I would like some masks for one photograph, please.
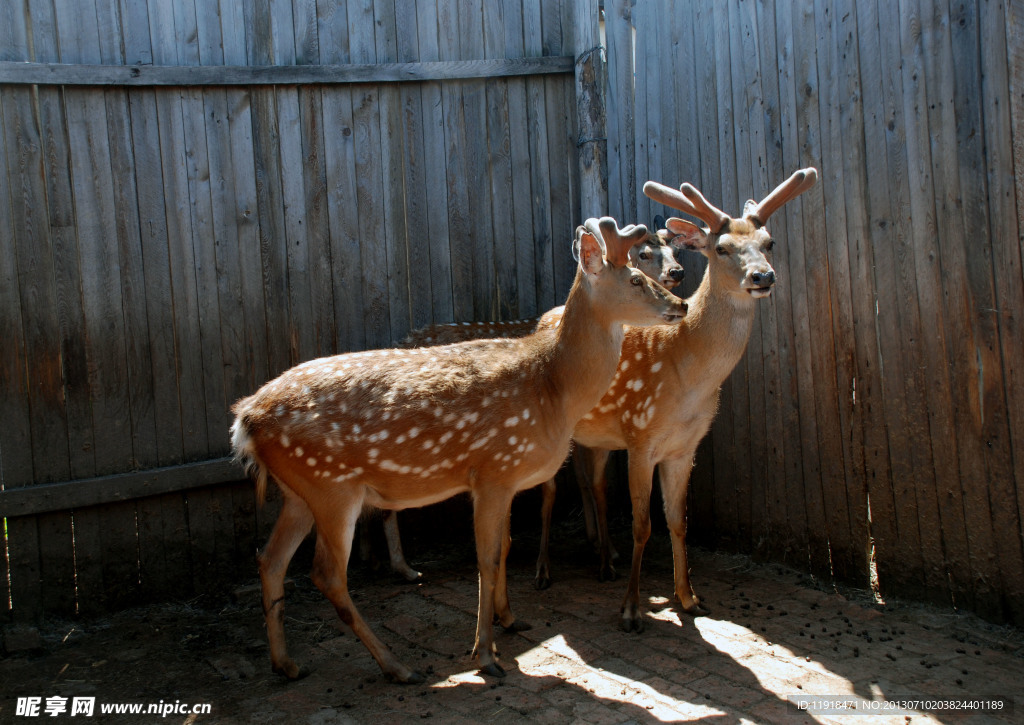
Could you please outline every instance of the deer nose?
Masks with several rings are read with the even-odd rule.
[[[751,279],[753,283],[761,287],[767,287],[773,285],[775,280],[775,274],[773,270],[769,270],[765,272],[752,272]]]
[[[679,282],[684,279],[685,271],[683,267],[679,267],[670,270],[669,275],[672,280]]]

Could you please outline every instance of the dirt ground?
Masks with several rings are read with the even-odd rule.
[[[397,654],[427,677],[424,685],[392,685],[301,570],[293,570],[294,588],[288,593],[286,630],[293,657],[313,670],[308,678],[288,684],[270,671],[257,587],[240,588],[234,602],[199,601],[148,606],[89,621],[46,621],[40,628],[41,648],[0,658],[0,722],[333,723],[396,722],[495,723],[788,722],[1022,722],[1024,710],[1013,710],[1024,689],[1024,633],[945,608],[904,603],[875,604],[868,592],[824,590],[808,577],[774,565],[753,564],[748,558],[696,551],[692,555],[694,587],[712,610],[710,616],[693,620],[672,605],[671,555],[665,532],[656,532],[647,553],[641,591],[650,609],[643,634],[624,634],[616,626],[625,580],[600,584],[587,545],[567,546],[568,533],[555,531],[552,589],[538,593],[532,587],[535,540],[514,542],[509,579],[513,609],[534,628],[522,633],[496,636],[507,677],[499,681],[477,675],[470,658],[476,614],[476,575],[471,544],[412,563],[424,571],[424,582],[410,585],[387,573],[353,565],[350,589],[365,618]],[[793,700],[804,695],[872,701],[875,717],[863,718],[803,712]],[[166,715],[102,714],[102,705],[131,703],[178,709]],[[75,697],[95,698],[92,718],[69,715]],[[38,716],[18,715],[18,700],[40,697]],[[67,711],[47,716],[47,698],[66,697]],[[998,699],[997,709],[979,710],[973,703]],[[186,712],[193,704],[209,705],[209,715]],[[962,709],[924,710],[945,700]],[[628,532],[615,540],[626,551]]]

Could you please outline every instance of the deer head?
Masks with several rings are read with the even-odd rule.
[[[653,200],[696,217],[708,226],[702,227],[680,218],[668,218],[666,227],[674,242],[701,253],[708,259],[710,273],[713,268],[717,279],[731,280],[734,294],[758,298],[770,296],[776,275],[770,263],[770,252],[775,243],[765,225],[769,217],[786,203],[813,186],[817,179],[817,169],[808,168],[797,171],[759,203],[749,199],[745,204],[742,218],[733,218],[714,206],[691,184],[683,183],[678,191],[652,181],[645,182],[644,194]]]

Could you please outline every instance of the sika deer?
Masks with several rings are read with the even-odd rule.
[[[318,530],[312,578],[389,677],[404,683],[420,682],[424,678],[407,667],[372,632],[354,606],[347,589],[347,568],[355,525],[364,506],[393,510],[430,504],[468,490],[474,502],[474,524],[480,580],[478,618],[474,651],[483,672],[499,677],[505,673],[494,657],[493,617],[508,630],[524,629],[508,605],[504,561],[510,544],[508,520],[513,495],[551,478],[566,456],[574,424],[603,394],[615,373],[625,326],[680,322],[686,304],[628,265],[628,247],[647,232],[642,226],[618,230],[613,219],[605,217],[577,229],[574,247],[579,266],[559,328],[512,340],[485,340],[417,350],[383,350],[341,355],[307,362],[288,371],[233,407],[232,443],[236,456],[249,466],[261,497],[271,476],[279,485],[283,498],[282,510],[259,561],[272,667],[291,679],[303,673],[287,653],[283,628],[283,581],[288,562],[315,522]]]
[[[700,251],[709,260],[706,273],[697,291],[688,299],[689,313],[680,326],[628,330],[624,341],[621,359],[611,386],[595,408],[582,417],[573,434],[575,442],[589,451],[592,488],[597,506],[603,572],[613,574],[606,516],[604,469],[610,450],[626,448],[629,460],[629,487],[633,510],[633,552],[630,576],[622,609],[622,627],[627,631],[640,631],[639,579],[643,549],[650,535],[649,509],[654,465],[659,466],[664,505],[673,547],[675,592],[684,610],[694,616],[707,613],[691,588],[685,544],[687,488],[697,446],[710,427],[717,409],[720,386],[744,353],[753,325],[756,300],[769,296],[776,277],[767,256],[774,243],[764,224],[777,209],[815,184],[818,172],[810,167],[796,172],[758,204],[748,200],[741,218],[734,219],[711,205],[691,184],[683,184],[679,192],[651,181],[644,184],[644,193],[652,199],[695,216],[709,226],[702,228],[678,218],[669,219],[666,226],[687,248]]]
[[[501,338],[518,338],[532,333],[543,327],[557,327],[563,307],[559,306],[542,317],[512,321],[440,323],[411,332],[401,344],[401,348],[410,348],[441,345],[471,340]],[[672,243],[673,235],[658,226],[656,233],[649,233],[630,247],[629,258],[634,267],[670,290],[682,282],[685,271],[675,258],[676,247]],[[396,511],[384,511],[382,520],[392,570],[411,582],[420,580],[421,574],[408,565],[403,553]],[[586,515],[588,538],[595,543],[597,538],[592,496],[588,495],[583,498]],[[553,504],[554,479],[545,483],[544,501]],[[550,524],[550,513],[541,519]],[[368,550],[370,545],[367,538],[365,545]]]

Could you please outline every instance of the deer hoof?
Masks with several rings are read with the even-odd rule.
[[[425,677],[417,671],[410,671],[402,673],[388,673],[388,676],[391,681],[401,684],[420,684],[425,682]]]
[[[539,591],[545,590],[551,587],[552,583],[552,579],[547,576],[537,576],[534,581],[534,588]]]
[[[422,581],[423,577],[422,573],[413,569],[410,569],[399,572],[400,574],[407,582],[414,583]]]
[[[614,567],[609,564],[607,564],[600,567],[598,575],[598,580],[601,582],[608,582],[617,580],[618,575]]]
[[[306,666],[300,666],[290,659],[281,665],[272,665],[273,671],[291,681],[301,680],[308,676],[312,671]]]
[[[703,606],[696,600],[688,606],[683,605],[683,611],[687,614],[693,617],[707,616],[710,614],[710,610]]]
[[[514,620],[509,626],[502,625],[505,632],[508,633],[515,633],[525,631],[532,629],[532,625],[529,623],[522,620]]]
[[[507,675],[505,671],[497,662],[492,662],[481,667],[480,672],[485,675],[489,675],[498,678],[503,678]]]
[[[640,612],[631,608],[628,610],[624,608],[622,616],[620,620],[620,629],[628,633],[632,632],[641,633],[644,629],[644,620]]]

